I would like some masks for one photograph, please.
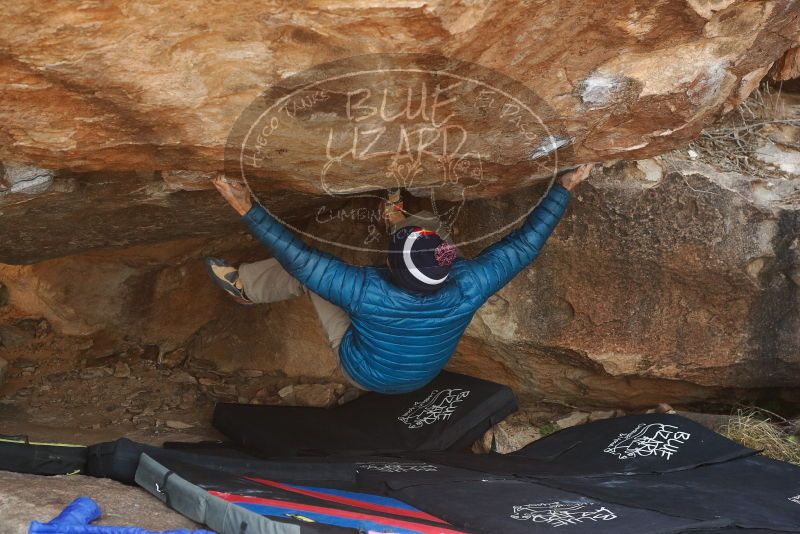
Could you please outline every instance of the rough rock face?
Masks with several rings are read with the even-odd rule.
[[[787,51],[781,59],[776,62],[772,75],[776,80],[781,81],[791,80],[800,77],[800,46],[795,46]]]
[[[800,226],[797,179],[758,180],[673,154],[661,158],[613,165],[596,172],[580,191],[539,259],[480,309],[449,367],[511,385],[524,401],[547,399],[581,405],[640,408],[668,402],[680,405],[704,399],[737,399],[798,389],[800,373]],[[0,266],[0,282],[8,287],[10,305],[24,316],[47,319],[57,333],[92,341],[82,347],[80,361],[98,359],[111,368],[120,347],[135,344],[153,349],[170,367],[209,361],[224,374],[241,369],[264,370],[265,376],[245,380],[255,392],[268,377],[277,392],[288,380],[326,384],[342,381],[307,298],[251,308],[236,305],[206,280],[201,257],[213,253],[234,261],[264,258],[265,252],[245,236],[211,240],[198,239],[53,259],[30,266]],[[516,218],[541,191],[535,188],[497,199],[467,203],[457,235]],[[341,242],[358,235],[365,221],[342,220],[328,227],[315,220],[302,228]],[[380,256],[328,247],[332,253],[363,263],[379,261]],[[12,362],[26,353],[24,345],[8,342],[0,356]],[[481,248],[480,243],[464,248],[468,256]]]
[[[646,157],[680,145],[749,92],[770,65],[791,47],[800,29],[797,4],[789,0],[671,0],[660,2],[577,0],[550,1],[314,2],[271,1],[254,6],[233,0],[195,1],[177,7],[169,2],[129,0],[111,6],[79,4],[65,5],[24,0],[8,5],[0,25],[2,53],[0,76],[6,82],[0,95],[0,159],[50,168],[81,170],[221,170],[225,140],[238,114],[266,87],[314,65],[359,54],[386,53],[421,53],[441,55],[476,63],[514,78],[537,93],[561,122],[579,160]],[[317,152],[294,157],[295,171],[318,171],[321,157]],[[275,181],[299,179],[285,175],[272,177]]]
[[[146,172],[117,173],[60,173],[46,191],[21,188],[19,192],[4,195],[0,189],[0,211],[3,223],[0,227],[0,259],[5,263],[29,263],[99,248],[111,247],[120,248],[143,243],[154,243],[194,236],[210,236],[236,228],[235,216],[216,192],[172,189],[169,183],[162,179],[160,173]],[[6,162],[6,172],[15,168]]]
[[[329,377],[337,367],[330,356],[326,365],[316,355],[324,344],[324,335],[306,327],[314,312],[310,301],[302,299],[259,309],[237,306],[209,281],[202,263],[203,255],[210,254],[242,259],[261,259],[265,254],[245,236],[221,240],[172,242],[153,247],[135,247],[122,251],[99,252],[56,259],[29,266],[0,265],[0,279],[7,282],[12,306],[31,316],[45,318],[56,332],[68,336],[78,336],[90,340],[83,355],[90,360],[101,360],[120,351],[126,339],[145,347],[154,346],[161,360],[172,358],[173,351],[190,345],[190,355],[197,359],[223,360],[225,370],[248,366],[270,371],[284,371],[293,376]],[[23,343],[11,343],[12,319],[8,319],[0,333],[6,333],[5,349],[12,349]],[[297,339],[286,339],[286,333],[298,333]]]
[[[452,366],[517,383],[519,388],[559,399],[601,398],[621,406],[661,401],[680,402],[709,395],[707,388],[797,388],[800,339],[800,293],[796,279],[800,264],[799,181],[780,179],[755,184],[748,176],[717,171],[709,165],[671,157],[660,160],[621,165],[579,192],[571,209],[534,266],[505,287],[478,312]]]
[[[82,476],[70,476],[46,477],[5,472],[0,472],[0,530],[5,534],[26,534],[32,521],[48,522],[58,515],[72,500],[81,495],[90,495],[100,506],[104,515],[93,525],[134,526],[149,530],[186,529],[198,529],[198,525],[166,507],[142,489],[128,486],[106,479],[99,479]]]
[[[119,2],[112,6],[43,4],[26,0],[7,7],[0,27],[0,133],[0,159],[6,167],[0,182],[0,262],[28,263],[103,247],[119,247],[217,234],[233,229],[233,217],[208,188],[212,171],[242,172],[275,213],[288,218],[350,195],[394,186],[415,187],[428,197],[435,188],[447,199],[494,197],[551,175],[554,168],[584,161],[644,158],[680,146],[750,93],[776,60],[780,77],[790,76],[795,55],[786,52],[800,39],[799,6],[790,0],[671,0],[655,3],[578,1],[365,2],[305,3],[278,1],[253,6],[230,0],[195,2],[181,6],[144,0]]]

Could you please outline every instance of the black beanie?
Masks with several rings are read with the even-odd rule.
[[[437,290],[447,279],[451,266],[457,255],[456,248],[440,238],[435,232],[418,227],[409,226],[398,229],[392,236],[390,241],[388,262],[390,268],[392,281],[397,285],[407,290],[424,293],[431,293]]]

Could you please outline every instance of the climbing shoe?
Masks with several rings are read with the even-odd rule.
[[[221,288],[241,304],[250,305],[255,304],[245,296],[243,287],[239,275],[238,269],[218,258],[208,257],[205,260],[206,271],[217,286]]]

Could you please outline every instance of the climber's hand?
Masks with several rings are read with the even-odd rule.
[[[222,174],[218,174],[212,181],[213,184],[225,199],[240,215],[244,215],[251,209],[252,205],[249,190],[244,183],[238,181],[234,181],[227,178]]]
[[[382,202],[381,211],[383,215],[383,220],[386,227],[389,228],[402,222],[407,217],[403,209],[403,202],[399,190],[389,192],[387,199]]]
[[[563,187],[570,191],[576,186],[588,177],[595,163],[590,163],[581,165],[572,171],[565,174],[560,178],[560,182]]]

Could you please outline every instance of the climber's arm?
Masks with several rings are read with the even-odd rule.
[[[350,265],[332,256],[307,245],[270,214],[259,204],[253,205],[247,188],[241,183],[228,180],[222,175],[212,181],[222,195],[243,218],[252,233],[272,254],[287,271],[309,289],[336,305],[348,310],[361,298],[360,292],[364,286],[365,273],[363,268]]]
[[[570,197],[570,191],[588,176],[592,167],[590,163],[564,175],[551,189],[539,205],[533,211],[519,229],[515,230],[503,239],[487,248],[467,264],[484,298],[488,298],[511,280],[537,257],[547,239],[563,215]]]

